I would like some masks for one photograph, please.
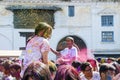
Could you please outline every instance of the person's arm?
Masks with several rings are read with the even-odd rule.
[[[77,60],[79,55],[78,50],[76,47],[73,47],[72,52],[72,60]]]
[[[55,55],[60,56],[61,55],[60,52],[56,51],[51,48],[50,49]]]
[[[48,53],[50,52],[46,51],[42,53],[42,61],[43,63],[48,65]]]

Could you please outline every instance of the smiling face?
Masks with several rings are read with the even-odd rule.
[[[72,48],[73,44],[73,40],[69,38],[66,38],[66,44],[68,48]]]
[[[93,74],[92,73],[92,67],[91,66],[87,66],[83,72],[86,77],[92,78]]]

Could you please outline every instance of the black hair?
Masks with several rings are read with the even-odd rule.
[[[101,72],[106,73],[109,69],[108,65],[102,64],[100,66],[99,72],[101,73],[103,73]]]
[[[86,67],[91,65],[89,64],[91,63],[85,62],[81,64],[81,70],[84,71],[85,71]]]

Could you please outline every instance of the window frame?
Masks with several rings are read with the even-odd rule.
[[[114,25],[114,15],[102,15],[101,18],[101,26],[104,27],[113,27]]]
[[[74,17],[75,15],[75,6],[68,6],[68,16],[70,17]]]
[[[101,34],[101,42],[114,42],[114,31],[102,31]],[[111,38],[111,40],[108,39]]]

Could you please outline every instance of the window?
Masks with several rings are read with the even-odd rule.
[[[113,15],[103,15],[105,16],[101,16],[101,25],[104,26],[113,26]]]
[[[102,42],[113,42],[114,40],[114,32],[112,31],[102,31]]]
[[[71,17],[75,16],[74,15],[74,6],[69,6],[68,9],[68,15]]]
[[[20,37],[25,37],[26,41],[25,41],[27,45],[27,42],[28,38],[29,38],[34,35],[34,32],[18,32],[20,33]],[[21,50],[25,50],[25,47],[20,47],[19,49]]]
[[[14,16],[14,27],[18,29],[22,28],[27,29],[34,29],[36,25],[37,23],[38,25],[38,22],[42,21],[40,22],[46,22],[50,24],[52,26],[54,26],[54,10],[51,10],[47,9],[49,10],[41,9],[15,9],[13,10]],[[17,7],[19,6],[15,6],[13,7]]]

